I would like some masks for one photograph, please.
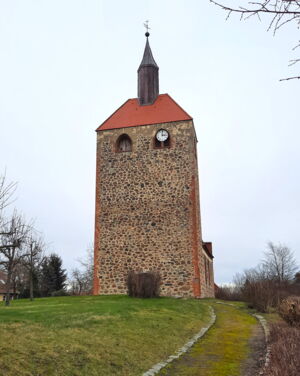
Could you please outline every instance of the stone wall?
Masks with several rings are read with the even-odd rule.
[[[202,249],[202,255],[201,259],[200,270],[202,271],[200,279],[201,287],[201,297],[214,297],[214,278],[213,263],[212,258],[208,256],[206,252]],[[206,267],[205,265],[206,262]]]
[[[96,220],[95,239],[95,271],[94,294],[123,294],[127,292],[126,279],[129,271],[159,271],[162,278],[161,294],[173,296],[213,296],[213,276],[212,265],[210,283],[205,278],[205,257],[211,260],[202,249],[201,224],[199,206],[198,176],[196,150],[196,138],[192,121],[185,121],[101,131],[97,133]],[[170,133],[171,144],[169,148],[154,149],[154,138],[157,131],[162,128]],[[119,136],[125,133],[132,139],[132,152],[118,152],[116,146]]]

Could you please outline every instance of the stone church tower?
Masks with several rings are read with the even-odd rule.
[[[158,271],[161,276],[161,296],[210,297],[214,296],[213,258],[211,244],[202,241],[197,160],[197,140],[192,117],[187,114],[168,94],[159,94],[159,69],[153,57],[148,40],[148,31],[145,49],[142,61],[138,69],[138,98],[129,99],[106,120],[97,130],[96,202],[94,268],[94,294],[127,294],[126,280],[129,271]]]

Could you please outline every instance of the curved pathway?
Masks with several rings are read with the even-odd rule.
[[[211,303],[217,315],[215,324],[210,329],[188,352],[164,368],[158,375],[175,376],[253,376],[258,375],[261,366],[264,361],[265,347],[264,334],[261,326],[257,319],[251,315],[244,309],[240,308],[236,305],[230,305]]]

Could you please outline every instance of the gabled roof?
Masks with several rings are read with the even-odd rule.
[[[117,110],[103,123],[98,127],[96,131],[102,131],[106,130],[138,126],[179,121],[192,120],[192,117],[185,112],[168,94],[160,94],[152,105],[140,105],[137,98],[127,100],[121,107]]]

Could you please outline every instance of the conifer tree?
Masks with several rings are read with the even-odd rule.
[[[55,292],[60,291],[65,289],[66,281],[67,277],[66,270],[62,268],[62,261],[61,257],[54,253],[45,258],[42,264],[41,277],[41,291],[44,296],[49,296]]]

